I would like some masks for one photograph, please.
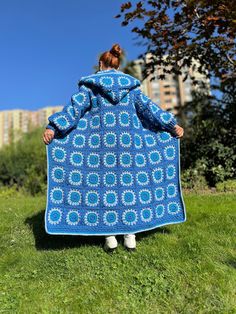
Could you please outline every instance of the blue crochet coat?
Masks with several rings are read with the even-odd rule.
[[[80,78],[78,92],[72,95],[70,104],[66,105],[61,112],[57,112],[48,118],[49,123],[46,127],[55,130],[55,136],[51,143],[46,145],[47,157],[47,202],[45,214],[45,229],[48,234],[92,235],[112,235],[141,232],[165,225],[184,222],[186,218],[185,207],[180,184],[180,153],[179,140],[175,135],[173,130],[176,120],[172,113],[163,110],[147,96],[142,93],[139,80],[123,72],[114,69],[102,71]]]

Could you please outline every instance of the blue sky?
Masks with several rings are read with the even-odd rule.
[[[0,0],[0,40],[1,44],[0,55],[0,110],[23,109],[36,110],[45,106],[65,105],[69,101],[72,94],[77,91],[77,82],[81,76],[93,74],[93,66],[97,64],[99,54],[104,51],[109,50],[114,43],[119,43],[126,52],[129,60],[135,59],[141,53],[143,48],[135,45],[134,34],[130,31],[132,27],[121,27],[121,19],[115,19],[114,16],[119,13],[121,4],[125,2],[124,0],[102,0],[96,1],[86,0]]]

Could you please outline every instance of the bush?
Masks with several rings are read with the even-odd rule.
[[[47,179],[47,169],[46,152],[45,145],[42,140],[42,136],[43,128],[36,128],[31,132],[23,135],[20,140],[5,147],[0,151],[0,184],[6,186],[11,187],[16,186],[18,190],[22,188],[26,191],[33,195],[40,193],[44,193]]]
[[[24,183],[24,189],[32,195],[45,194],[47,189],[47,184],[45,181],[45,177],[43,173],[39,173],[34,165],[31,166],[31,167],[26,170],[26,179]]]
[[[216,184],[216,190],[219,192],[232,192],[236,191],[236,179],[230,179],[223,182],[220,182]]]
[[[21,195],[23,191],[19,190],[16,184],[15,184],[10,187],[6,186],[0,186],[0,197],[3,197],[4,199],[13,197],[14,196],[20,193]]]
[[[212,96],[206,97],[205,91],[199,92],[193,94],[193,100],[180,108],[179,113],[180,124],[184,127],[185,131],[183,139],[181,141],[181,161],[182,169],[187,170],[187,169],[198,168],[199,159],[205,165],[205,169],[201,174],[205,177],[209,186],[214,187],[219,182],[230,179],[236,176],[236,157],[235,144],[236,140],[235,123],[236,120],[235,101],[232,101],[232,106],[225,106],[220,102],[216,102]]]
[[[186,189],[194,189],[199,190],[208,189],[207,181],[203,175],[199,175],[197,170],[195,169],[190,169],[183,171],[183,172],[181,176],[181,186]]]

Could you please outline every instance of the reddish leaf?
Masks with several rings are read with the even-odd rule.
[[[123,11],[130,9],[132,6],[131,2],[129,2],[131,1],[127,2],[121,5],[121,12],[125,12]]]

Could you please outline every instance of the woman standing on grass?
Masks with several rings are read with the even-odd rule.
[[[81,78],[78,84],[79,88],[78,92],[72,95],[70,104],[65,106],[61,112],[57,112],[48,118],[49,122],[43,135],[47,150],[48,176],[47,207],[45,213],[45,231],[50,234],[87,235],[100,235],[105,236],[105,249],[112,250],[117,247],[117,241],[115,235],[124,234],[124,244],[126,248],[131,250],[136,248],[135,234],[164,225],[184,222],[186,218],[185,208],[181,191],[180,174],[179,138],[183,136],[183,129],[178,125],[173,114],[163,110],[140,90],[140,81],[132,76],[119,71],[121,48],[116,43],[110,50],[103,53],[99,60],[99,71],[95,74],[87,76]]]

